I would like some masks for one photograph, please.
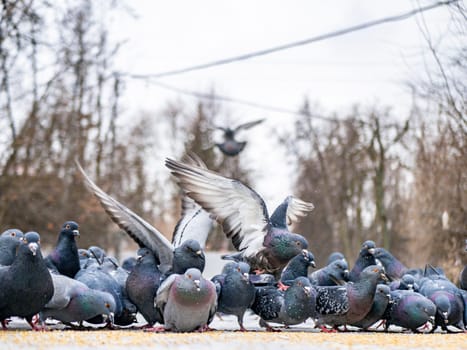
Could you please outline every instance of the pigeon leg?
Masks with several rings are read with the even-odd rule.
[[[282,291],[285,291],[290,287],[284,284],[280,281],[278,283],[278,289]]]
[[[320,328],[322,332],[327,333],[333,333],[337,332],[337,329],[335,328],[327,328],[326,326],[322,325],[320,325],[319,328]]]
[[[8,319],[5,319],[1,321],[2,326],[3,330],[6,330],[7,329],[7,325],[12,321]]]
[[[197,332],[201,332],[200,333],[209,331],[213,331],[216,329],[211,328],[206,324],[207,325],[200,326],[197,330]]]
[[[169,331],[169,329],[167,329],[163,326],[159,326],[157,327],[152,327],[144,329],[145,332],[155,332],[159,333],[162,332]]]
[[[239,331],[244,332],[248,331],[246,330],[248,329],[244,328],[243,323],[243,315],[238,315],[240,316],[237,316],[238,323],[240,328],[239,327]]]
[[[378,328],[385,325],[385,320],[383,319],[380,321],[381,322],[377,324],[375,328],[375,329],[379,329]]]
[[[271,332],[281,332],[281,330],[279,329],[274,328],[271,326],[265,321],[261,318],[260,317],[259,324],[260,326],[266,328],[266,331]]]
[[[32,318],[26,318],[26,319],[28,323],[34,331],[46,331],[50,330],[44,325],[38,326],[32,320]]]

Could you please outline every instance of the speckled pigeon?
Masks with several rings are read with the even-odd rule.
[[[214,283],[204,278],[199,270],[195,268],[190,268],[183,274],[172,274],[163,282],[158,291],[155,301],[156,307],[160,309],[163,316],[164,328],[159,330],[168,330],[178,332],[204,331],[208,329],[208,325],[212,320],[216,312],[217,306],[217,301],[216,288]]]
[[[161,283],[162,273],[158,270],[156,259],[152,252],[146,248],[140,248],[138,251],[137,263],[130,273],[126,281],[126,291],[130,300],[135,304],[138,310],[144,318],[149,326],[153,326],[156,322],[163,323],[162,316],[155,306],[154,301],[158,289]]]
[[[280,282],[281,286],[290,286],[297,277],[307,277],[308,273],[309,267],[316,267],[314,259],[314,255],[310,252],[308,250],[304,249],[301,253],[292,258],[283,270],[281,274]]]
[[[9,266],[0,268],[0,319],[4,328],[6,328],[5,319],[12,316],[18,316],[26,319],[33,329],[38,329],[32,322],[32,317],[40,311],[44,306],[53,296],[54,289],[51,275],[42,256],[40,246],[40,236],[35,232],[29,232],[24,235],[21,243],[18,247],[18,251],[13,263]]]
[[[201,270],[204,270],[205,259],[204,254],[201,249],[205,244],[209,232],[212,226],[212,221],[207,213],[198,205],[190,199],[185,199],[183,203],[182,217],[176,227],[173,238],[173,243],[169,242],[166,237],[155,228],[135,213],[110,196],[97,186],[86,174],[78,162],[77,166],[83,177],[87,186],[94,194],[111,219],[133,239],[140,247],[144,247],[150,250],[157,258],[159,270],[163,273],[167,275],[174,272],[172,268],[176,267],[178,273],[185,272],[180,269],[185,269],[188,267],[195,267]],[[176,251],[186,252],[178,255]],[[192,242],[196,240],[198,244]]]
[[[246,331],[243,325],[243,317],[246,310],[253,304],[255,297],[255,288],[249,279],[249,274],[250,266],[243,262],[233,262],[224,274],[214,276],[211,280],[216,286],[218,305],[217,311],[226,314],[232,314],[236,316],[241,331]]]
[[[374,256],[384,267],[387,275],[391,280],[400,279],[404,274],[408,272],[408,268],[403,264],[388,251],[383,248],[379,247],[374,250]]]
[[[381,320],[387,307],[391,301],[390,298],[390,289],[388,285],[382,284],[377,284],[376,290],[371,308],[367,315],[361,320],[351,324],[353,326],[361,328],[365,330],[367,329],[380,320]]]
[[[79,322],[90,319],[99,315],[107,315],[112,321],[116,306],[114,297],[111,294],[89,288],[84,284],[78,281],[63,275],[52,274],[54,289],[54,294],[51,300],[45,305],[40,314],[40,317],[43,322],[49,317],[66,323]]]
[[[306,277],[298,277],[286,291],[282,291],[271,286],[261,287],[257,288],[255,300],[252,306],[252,310],[260,317],[260,326],[264,327],[269,331],[275,331],[268,322],[278,323],[286,326],[299,324],[314,316],[315,302],[316,292]]]
[[[233,129],[229,127],[222,127],[218,126],[217,129],[221,129],[223,132],[224,139],[223,143],[218,143],[214,144],[222,151],[222,153],[228,156],[235,156],[239,154],[244,148],[246,144],[246,141],[241,142],[236,140],[235,137],[236,133],[243,129],[248,129],[261,123],[265,120],[263,119],[245,123],[240,125]]]
[[[333,286],[342,284],[348,280],[348,274],[349,274],[347,262],[345,259],[337,260],[332,262],[328,265],[311,273],[308,277],[313,285],[322,286]]]
[[[324,325],[332,326],[336,331],[338,326],[353,324],[363,319],[368,313],[372,306],[377,284],[380,279],[387,280],[384,270],[381,266],[373,265],[364,269],[360,275],[360,279],[356,282],[349,282],[342,286],[331,286],[317,287],[316,307],[317,317],[316,325],[320,327],[323,331],[327,330]]]
[[[434,322],[436,311],[436,307],[433,302],[419,293],[406,290],[396,290],[390,292],[392,302],[388,306],[383,317],[385,320],[385,331],[389,329],[390,325],[394,325],[409,329],[414,332],[418,332],[417,328],[429,322]]]
[[[186,193],[207,211],[222,225],[224,232],[239,252],[224,258],[247,262],[255,270],[275,274],[278,278],[282,269],[288,262],[292,258],[308,247],[308,243],[304,237],[289,231],[287,224],[296,220],[313,209],[313,205],[290,196],[277,208],[270,218],[264,200],[253,190],[239,181],[227,178],[211,171],[193,165],[166,159],[166,165],[177,179],[180,186]]]
[[[349,274],[349,280],[354,282],[358,280],[361,272],[367,267],[372,265],[376,265],[376,261],[374,256],[376,245],[374,241],[368,240],[363,243],[358,256],[354,265],[352,269]]]
[[[50,254],[45,259],[47,265],[52,271],[56,271],[66,276],[73,278],[80,269],[80,264],[77,245],[75,240],[75,236],[79,236],[78,224],[73,221],[66,221],[63,225],[59,234],[57,244]]]

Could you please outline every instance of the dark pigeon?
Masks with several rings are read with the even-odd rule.
[[[224,154],[228,156],[235,156],[239,154],[243,150],[246,145],[246,142],[237,141],[235,138],[237,132],[248,129],[261,123],[265,120],[263,119],[258,120],[242,124],[233,129],[229,127],[216,127],[223,131],[224,141],[221,143],[216,143],[216,145],[222,152]]]
[[[344,284],[348,279],[349,272],[347,262],[344,258],[340,260],[336,260],[332,262],[328,265],[320,269],[313,272],[308,276],[310,280],[313,285],[322,286],[332,286]]]
[[[307,250],[305,248],[301,253],[292,258],[283,270],[281,276],[280,281],[281,285],[286,286],[290,286],[297,277],[307,277],[308,273],[309,267],[316,267],[313,254]]]
[[[88,250],[81,248],[79,250],[78,248],[78,253],[80,265],[80,269],[82,269],[86,268],[86,266],[90,257]]]
[[[195,260],[194,264],[196,268],[204,269],[205,259],[204,253],[199,253],[199,247],[203,248],[209,232],[212,226],[212,221],[207,213],[198,205],[190,199],[185,199],[181,218],[175,229],[173,243],[169,242],[166,237],[155,228],[135,213],[101,190],[86,174],[80,165],[77,162],[77,167],[83,176],[86,184],[100,202],[102,206],[113,221],[131,237],[141,248],[145,247],[151,251],[157,259],[159,269],[163,274],[168,275],[173,272],[174,265],[179,273],[181,268],[185,268]],[[195,247],[194,239],[198,242],[198,246]],[[183,251],[187,252],[189,256],[185,257]],[[177,252],[183,252],[179,255]]]
[[[343,259],[346,260],[346,259],[343,253],[339,252],[332,252],[328,257],[326,265],[328,265],[334,261]]]
[[[160,309],[163,316],[164,326],[163,330],[168,330],[178,332],[204,331],[208,329],[208,325],[212,320],[216,312],[217,306],[216,286],[210,281],[202,277],[200,270],[193,268],[189,268],[183,275],[175,274],[170,275],[162,284],[158,290],[155,302],[156,307]]]
[[[382,319],[386,309],[391,301],[390,298],[390,289],[388,285],[382,284],[377,284],[376,290],[371,308],[367,315],[363,319],[350,325],[366,330],[377,322]]]
[[[264,327],[269,331],[275,330],[270,326],[268,322],[278,323],[286,326],[299,324],[314,316],[315,302],[316,292],[306,277],[298,277],[286,291],[282,291],[271,286],[261,287],[257,288],[255,300],[252,306],[252,311],[260,317],[260,326]]]
[[[385,249],[379,247],[375,249],[374,256],[384,267],[386,272],[387,276],[392,280],[400,279],[404,274],[408,272],[408,268],[403,264],[388,251]]]
[[[247,262],[253,270],[258,270],[262,272],[271,273],[278,277],[289,260],[308,247],[308,243],[304,237],[289,231],[287,224],[297,220],[298,216],[303,216],[313,209],[313,205],[290,196],[282,203],[270,218],[265,204],[262,198],[253,190],[239,181],[227,178],[208,170],[189,164],[167,159],[166,165],[177,179],[180,186],[187,194],[215,218],[222,225],[224,232],[239,252],[235,254],[223,257],[227,259]]]
[[[32,323],[32,317],[38,313],[49,301],[53,297],[54,289],[51,275],[42,256],[40,246],[40,236],[35,232],[29,232],[24,235],[21,243],[18,247],[18,251],[13,263],[9,266],[0,268],[0,311],[0,319],[4,328],[6,328],[6,324],[4,320],[9,317],[14,316],[25,318],[34,330],[38,328]]]
[[[418,332],[418,328],[424,325],[428,322],[434,322],[436,311],[436,307],[433,302],[419,293],[406,290],[396,290],[390,292],[392,302],[388,306],[383,317],[385,320],[385,330],[387,331],[391,325],[399,326],[413,331],[414,332]]]
[[[360,279],[356,282],[349,282],[342,286],[331,286],[317,287],[316,307],[317,317],[317,325],[324,331],[328,330],[323,325],[332,326],[336,331],[338,326],[345,325],[350,325],[361,321],[370,311],[372,306],[377,284],[380,279],[387,280],[382,267],[375,265],[366,268],[361,272]]]
[[[52,252],[45,258],[48,267],[52,270],[69,277],[73,278],[80,269],[80,264],[77,245],[75,239],[75,237],[79,235],[78,224],[73,221],[66,221],[63,225],[59,234],[58,240],[56,245]]]
[[[243,262],[235,263],[230,265],[225,274],[218,275],[214,276],[211,280],[216,286],[218,305],[217,311],[226,314],[231,314],[236,316],[241,331],[246,331],[243,325],[243,317],[247,309],[251,307],[255,299],[255,286],[249,281],[249,274],[250,266]]]
[[[376,261],[374,256],[376,245],[374,241],[368,240],[363,243],[356,261],[349,275],[349,281],[357,281],[362,271],[367,267],[372,265],[376,265]]]
[[[84,284],[78,281],[63,275],[52,274],[54,289],[54,293],[52,299],[45,305],[40,314],[40,318],[44,322],[48,317],[65,323],[80,322],[93,318],[100,315],[104,315],[112,320],[116,307],[114,298],[111,294],[89,288]]]
[[[124,259],[122,263],[122,268],[128,271],[129,272],[131,272],[136,265],[137,261],[138,260],[134,257],[129,257],[125,259]]]
[[[419,288],[414,276],[410,274],[404,274],[400,280],[396,280],[391,282],[389,286],[391,290],[397,290],[395,289],[402,290],[411,290],[417,292],[418,292]]]
[[[130,273],[126,281],[126,291],[130,301],[134,303],[139,311],[146,321],[149,327],[153,325],[157,322],[163,323],[162,316],[156,308],[154,302],[157,291],[161,283],[162,273],[158,270],[156,258],[150,250],[146,248],[140,248],[138,251],[137,263]]]

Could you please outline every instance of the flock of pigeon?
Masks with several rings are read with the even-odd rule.
[[[48,318],[72,327],[83,327],[83,322],[111,327],[134,325],[138,312],[148,324],[143,327],[148,331],[165,331],[186,332],[206,330],[216,314],[236,315],[240,330],[245,331],[243,320],[246,311],[250,310],[259,316],[259,325],[270,331],[277,330],[270,323],[286,326],[298,325],[311,318],[322,331],[344,331],[350,326],[366,330],[384,325],[385,330],[394,325],[416,332],[426,330],[432,332],[439,327],[446,332],[465,331],[467,323],[467,267],[461,274],[459,287],[447,279],[440,268],[427,265],[424,270],[407,268],[389,252],[370,241],[364,242],[351,271],[344,256],[339,253],[331,254],[325,267],[315,271],[314,255],[308,250],[308,242],[303,236],[289,231],[289,226],[312,210],[314,205],[291,196],[287,197],[271,215],[259,194],[244,184],[208,170],[195,155],[181,162],[167,159],[166,164],[182,189],[182,216],[175,228],[171,242],[153,226],[99,188],[77,164],[85,182],[113,221],[139,244],[138,257],[125,260],[121,265],[101,248],[78,249],[75,237],[79,235],[78,224],[72,221],[63,223],[56,245],[49,255],[42,258],[39,233],[8,229],[0,236],[0,320],[5,330],[11,317],[25,318],[34,330],[47,329]],[[204,246],[215,220],[239,252],[224,256],[228,261],[220,274],[209,280],[202,276],[205,265]]]

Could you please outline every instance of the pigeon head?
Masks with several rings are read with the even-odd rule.
[[[362,279],[381,279],[384,281],[388,281],[388,278],[385,273],[384,267],[376,265],[372,265],[367,267],[362,271],[362,273],[360,277]]]
[[[269,242],[265,243],[272,248],[271,249],[272,254],[279,260],[283,262],[287,262],[288,261],[297,255],[302,253],[303,249],[308,249],[308,243],[306,239],[302,236],[298,234],[292,233],[282,233],[273,235]]]
[[[32,232],[27,232],[21,239],[23,245],[27,246],[27,247],[32,255],[35,256],[37,255],[38,251],[40,251],[40,235],[36,232],[34,232],[30,231]]]
[[[442,292],[438,292],[433,298],[429,298],[435,303],[436,307],[436,312],[438,316],[445,324],[449,324],[449,317],[451,313],[451,304],[449,299],[446,293]]]
[[[382,284],[378,284],[376,288],[376,294],[379,294],[386,298],[390,299],[390,288],[388,285]]]
[[[326,266],[327,265],[328,265],[334,261],[338,260],[345,259],[345,256],[340,252],[334,252],[330,254],[328,258]]]
[[[79,236],[79,227],[77,223],[73,221],[68,221],[63,224],[63,225],[60,232],[61,235],[65,235],[71,237]]]
[[[185,279],[193,283],[193,284],[199,292],[200,288],[200,285],[202,277],[201,271],[195,268],[189,268],[184,274]]]
[[[140,263],[151,260],[154,260],[154,255],[150,249],[144,247],[139,249],[138,248],[136,260],[138,264],[139,263]]]
[[[99,264],[102,264],[104,259],[106,256],[106,255],[105,251],[101,248],[97,246],[90,246],[88,249],[89,256],[97,260]]]
[[[80,260],[81,260],[85,259],[84,260],[89,258],[90,256],[87,250],[80,248],[82,249],[78,249],[78,253]]]
[[[371,240],[366,240],[362,245],[361,249],[360,254],[365,255],[371,255],[375,254],[376,246],[375,242]]]
[[[403,289],[409,290],[413,290],[415,285],[415,279],[413,275],[409,274],[404,274],[401,279],[401,284],[402,288],[400,286],[399,289],[400,289],[405,288]]]
[[[341,260],[336,260],[332,262],[329,266],[329,274],[337,280],[342,281],[347,281],[349,276],[349,272],[348,265],[346,259],[339,259]]]
[[[293,282],[292,286],[296,287],[297,288],[301,288],[303,292],[306,296],[310,296],[313,288],[308,278],[304,277],[297,277]]]
[[[411,307],[406,308],[406,313],[409,318],[427,320],[431,322],[434,322],[436,311],[436,305],[430,300],[426,298],[417,298],[417,300],[410,304]],[[408,301],[410,302],[411,298],[409,297]]]
[[[203,253],[203,251],[199,242],[193,239],[189,239],[185,241],[181,246],[184,251],[193,255],[202,255]]]
[[[1,236],[6,236],[14,238],[19,239],[22,237],[23,237],[23,233],[21,230],[17,229],[8,229],[2,233]]]
[[[306,249],[303,249],[301,255],[302,258],[304,262],[306,262],[309,266],[316,267],[316,262],[315,264],[314,256],[311,252]]]

